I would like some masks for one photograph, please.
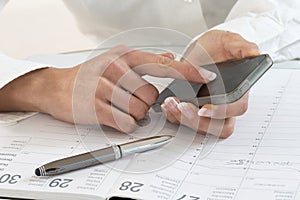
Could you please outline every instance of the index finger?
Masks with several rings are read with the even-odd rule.
[[[167,56],[146,52],[139,51],[135,50],[123,55],[127,63],[133,70],[142,75],[147,74],[153,76],[164,78],[169,78],[182,79],[193,82],[203,83],[207,83],[215,79],[217,75],[216,74],[198,66],[194,66],[189,63],[177,61]]]

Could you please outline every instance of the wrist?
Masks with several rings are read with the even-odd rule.
[[[65,83],[69,81],[70,74],[64,77],[66,71],[72,70],[69,69],[44,68],[42,69],[36,70],[22,76],[14,80],[0,90],[0,111],[32,111],[48,113],[50,114],[52,105],[57,101],[61,101],[62,94],[68,90],[69,84]]]
[[[42,74],[41,73],[41,78],[43,83],[38,90],[40,90],[40,94],[38,98],[39,100],[35,102],[35,105],[38,105],[39,112],[47,113],[57,118],[62,118],[58,115],[65,113],[72,113],[72,95],[75,82],[76,74],[77,76],[78,67],[71,68],[63,68],[65,69],[50,68]]]
[[[43,79],[40,75],[49,70],[49,68],[44,68],[42,69],[36,70],[26,74],[12,81],[0,90],[0,95],[1,103],[0,107],[1,111],[39,111],[39,105],[37,105],[37,101],[39,98],[40,93],[40,89],[44,83]]]

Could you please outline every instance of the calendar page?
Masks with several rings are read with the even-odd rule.
[[[26,120],[10,126],[0,127],[0,196],[46,199],[75,199],[92,199],[96,197],[104,199],[113,196],[120,196],[141,199],[158,199],[195,200],[209,199],[220,200],[228,199],[245,200],[251,199],[290,200],[300,199],[300,181],[300,109],[298,105],[300,101],[300,70],[284,69],[272,69],[251,89],[248,113],[238,118],[234,133],[230,138],[221,140],[209,135],[196,134],[188,128],[167,123],[160,113],[150,112],[148,117],[137,131],[131,134],[123,134],[107,127],[102,127],[100,132],[98,126],[76,126],[58,121],[47,115],[41,114],[36,115]],[[108,146],[112,144],[119,144],[152,135],[174,135],[175,139],[169,144],[157,150],[127,157],[118,161],[52,177],[36,177],[33,172],[37,167],[54,160]]]

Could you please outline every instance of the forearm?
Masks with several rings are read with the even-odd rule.
[[[55,100],[59,101],[62,95],[63,91],[68,90],[64,87],[68,87],[70,86],[64,82],[68,82],[68,76],[64,78],[62,77],[65,72],[71,70],[69,69],[44,68],[30,72],[16,79],[5,86],[0,90],[0,112],[19,111],[32,111],[50,113],[51,111],[48,105],[52,105]],[[49,102],[52,101],[52,103]]]
[[[45,68],[47,69],[42,69],[31,72],[24,75],[16,79],[5,86],[0,90],[0,111],[42,111],[39,105],[41,101],[41,89],[42,85],[46,85],[43,77],[44,71],[49,71],[49,69]],[[36,75],[39,74],[39,76]]]

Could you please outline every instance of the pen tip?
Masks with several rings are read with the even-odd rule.
[[[37,176],[41,176],[41,173],[39,168],[38,167],[35,171],[35,175]]]

